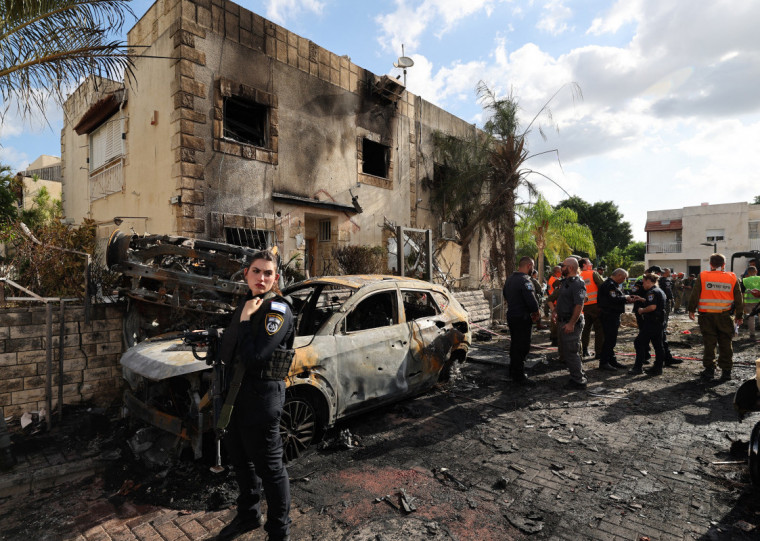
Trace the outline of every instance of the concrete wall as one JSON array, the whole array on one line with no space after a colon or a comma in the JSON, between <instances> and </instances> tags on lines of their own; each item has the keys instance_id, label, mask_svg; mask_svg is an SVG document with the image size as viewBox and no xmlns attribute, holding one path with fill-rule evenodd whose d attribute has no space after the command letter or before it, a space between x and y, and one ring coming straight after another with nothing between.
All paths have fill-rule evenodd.
<instances>
[{"instance_id":1,"label":"concrete wall","mask_svg":"<svg viewBox=\"0 0 760 541\"><path fill-rule=\"evenodd\" d=\"M223 240L225 226L272 230L285 259L309 250L318 274L331 267L331 249L346 244L385 245L389 234L384 224L439 230L439 220L429 209L426 193L420 188L422 178L433 173L431 132L470 133L475 127L402 89L397 102L379 97L372 87L377 76L352 63L348 57L337 55L233 3L223 0L158 0L128 34L129 45L151 45L134 52L166 58L136 58L134 80L127 81L128 101L122 112L125 116L126 151L123 190L86 205L80 201L88 182L86 169L87 136L72 136L71 127L100 95L91 86L80 88L67 103L68 122L62 133L62 152L65 156L64 214L78 222L87 215L102 224L98 235L105 238L114 228L113 217L124 216L121 229ZM225 98L242 95L269 107L269 139L265 147L242 144L223 136L223 107ZM390 147L390 167L387 179L362 173L362 142L364 138ZM272 193L283 193L334 205L334 208L273 199ZM313 232L322 220L331 220L331 241L317 243ZM477 276L482 239L473 240L470 274ZM353 212L350 189L357 197L363 213Z\"/></svg>"},{"instance_id":2,"label":"concrete wall","mask_svg":"<svg viewBox=\"0 0 760 541\"><path fill-rule=\"evenodd\" d=\"M713 250L712 246L701 245L707 242L707 231L711 229L724 229L724 240L715 241L717 251L724 254L730 263L732 253L746 251L752 248L749 236L749 222L760 220L760 205L751 205L746 202L724 204L692 206L679 209L653 211L647 212L647 221L657 221L671 219L682 219L682 249L680 253L657 254L647 253L646 261L648 265L658 265L672 267L681 272L687 272L689 266L699 266L703 270L709 268L709 257ZM649 243L666 242L674 236L676 232L649 232Z\"/></svg>"},{"instance_id":3,"label":"concrete wall","mask_svg":"<svg viewBox=\"0 0 760 541\"><path fill-rule=\"evenodd\" d=\"M91 401L98 405L105 406L121 399L122 377L118 362L122 352L122 313L117 307L95 306L90 324L84 324L84 308L66 305L64 314L63 385L64 405ZM0 403L6 416L18 416L28 411L46 409L47 339L46 311L44 306L0 309ZM58 404L59 313L60 305L53 304L53 409Z\"/></svg>"}]
</instances>

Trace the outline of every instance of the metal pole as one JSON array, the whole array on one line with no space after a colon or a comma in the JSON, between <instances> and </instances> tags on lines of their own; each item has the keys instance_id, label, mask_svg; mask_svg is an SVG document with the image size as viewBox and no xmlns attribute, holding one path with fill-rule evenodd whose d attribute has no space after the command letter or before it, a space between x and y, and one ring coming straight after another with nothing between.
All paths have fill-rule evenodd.
<instances>
[{"instance_id":1,"label":"metal pole","mask_svg":"<svg viewBox=\"0 0 760 541\"><path fill-rule=\"evenodd\" d=\"M60 309L59 316L60 320L59 333L59 349L58 362L59 368L58 375L59 379L58 384L58 406L59 408L58 415L59 425L62 421L63 399L63 379L64 367L63 363L64 359L64 339L65 331L64 308L65 304L62 299L60 302Z\"/></svg>"},{"instance_id":2,"label":"metal pole","mask_svg":"<svg viewBox=\"0 0 760 541\"><path fill-rule=\"evenodd\" d=\"M46 402L47 406L46 417L46 421L48 432L51 428L52 402L52 306L50 302L46 302L46 334L47 338L46 357Z\"/></svg>"},{"instance_id":3,"label":"metal pole","mask_svg":"<svg viewBox=\"0 0 760 541\"><path fill-rule=\"evenodd\" d=\"M433 251L432 232L431 228L426 231L427 257L427 263L428 281L433 283L434 279L433 266Z\"/></svg>"},{"instance_id":4,"label":"metal pole","mask_svg":"<svg viewBox=\"0 0 760 541\"><path fill-rule=\"evenodd\" d=\"M404 230L403 226L397 226L396 230L397 240L397 262L398 276L405 276L404 261Z\"/></svg>"}]
</instances>

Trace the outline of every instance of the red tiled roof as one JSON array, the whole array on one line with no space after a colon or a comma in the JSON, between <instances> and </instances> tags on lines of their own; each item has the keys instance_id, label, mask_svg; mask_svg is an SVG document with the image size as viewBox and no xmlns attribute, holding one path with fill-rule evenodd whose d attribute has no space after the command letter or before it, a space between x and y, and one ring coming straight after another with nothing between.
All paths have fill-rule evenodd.
<instances>
[{"instance_id":1,"label":"red tiled roof","mask_svg":"<svg viewBox=\"0 0 760 541\"><path fill-rule=\"evenodd\" d=\"M661 231L682 230L682 219L674 219L672 220L650 221L646 222L645 229L646 232L657 231Z\"/></svg>"}]
</instances>

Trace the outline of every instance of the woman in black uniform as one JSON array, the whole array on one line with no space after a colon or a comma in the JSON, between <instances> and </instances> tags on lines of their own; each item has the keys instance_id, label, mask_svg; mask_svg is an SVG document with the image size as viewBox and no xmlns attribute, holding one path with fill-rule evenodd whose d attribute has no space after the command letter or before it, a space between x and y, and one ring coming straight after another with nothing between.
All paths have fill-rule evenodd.
<instances>
[{"instance_id":1,"label":"woman in black uniform","mask_svg":"<svg viewBox=\"0 0 760 541\"><path fill-rule=\"evenodd\" d=\"M260 501L262 484L267 498L267 520L264 527L271 541L288 540L290 527L290 491L288 475L283 463L283 446L279 428L280 419L285 399L285 381L294 331L293 317L290 305L273 291L278 279L276 256L268 250L255 253L244 273L251 292L237 308L230 325L223 334L221 348L221 359L236 372L243 366L245 371L238 389L229 389L234 399L234 408L224 441L241 491L237 500L237 515L216 537L221 540L232 539L261 525Z\"/></svg>"}]
</instances>

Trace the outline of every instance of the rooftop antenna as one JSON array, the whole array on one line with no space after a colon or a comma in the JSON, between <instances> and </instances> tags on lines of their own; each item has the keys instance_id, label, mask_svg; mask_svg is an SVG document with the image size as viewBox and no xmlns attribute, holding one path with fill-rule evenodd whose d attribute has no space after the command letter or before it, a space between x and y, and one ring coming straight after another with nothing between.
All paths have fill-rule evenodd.
<instances>
[{"instance_id":1,"label":"rooftop antenna","mask_svg":"<svg viewBox=\"0 0 760 541\"><path fill-rule=\"evenodd\" d=\"M404 55L404 46L402 43L402 56L398 58L398 60L394 63L394 67L403 69L404 83L404 87L406 87L406 80L407 68L412 67L414 63L413 59Z\"/></svg>"}]
</instances>

